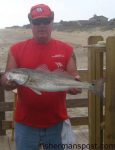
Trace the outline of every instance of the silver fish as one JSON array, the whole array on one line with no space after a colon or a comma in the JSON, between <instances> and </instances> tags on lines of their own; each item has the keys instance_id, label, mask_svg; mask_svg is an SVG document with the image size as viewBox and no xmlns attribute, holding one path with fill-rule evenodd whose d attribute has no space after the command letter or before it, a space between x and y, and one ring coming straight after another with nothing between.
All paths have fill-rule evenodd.
<instances>
[{"instance_id":1,"label":"silver fish","mask_svg":"<svg viewBox=\"0 0 115 150\"><path fill-rule=\"evenodd\" d=\"M101 95L103 92L103 81L101 80L95 83L84 82L76 81L71 75L64 71L60 70L51 71L45 66L41 66L43 67L40 67L35 70L31 69L23 68L14 69L9 72L6 73L7 80L14 81L20 85L22 85L29 88L38 94L41 94L42 91L49 92L67 91L68 90L73 88L77 88L86 89L91 91L98 95Z\"/></svg>"}]
</instances>

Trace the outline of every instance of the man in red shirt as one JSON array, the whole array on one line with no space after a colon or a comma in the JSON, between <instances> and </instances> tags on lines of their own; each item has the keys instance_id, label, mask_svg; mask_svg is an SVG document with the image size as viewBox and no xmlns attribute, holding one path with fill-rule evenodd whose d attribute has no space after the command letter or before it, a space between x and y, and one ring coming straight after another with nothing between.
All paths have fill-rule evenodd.
<instances>
[{"instance_id":1,"label":"man in red shirt","mask_svg":"<svg viewBox=\"0 0 115 150\"><path fill-rule=\"evenodd\" d=\"M62 132L63 122L68 118L66 106L66 92L42 92L42 95L38 95L29 88L17 85L15 82L8 81L4 75L1 80L3 87L7 90L12 90L17 88L18 92L18 95L15 116L15 132L16 150L38 150L39 144L42 143L45 149L54 150L63 150L61 133ZM40 4L32 7L28 16L33 34L33 38L17 43L11 46L9 53L8 58L6 69L6 73L12 69L17 68L26 68L35 69L43 65L47 65L49 70L52 71L58 69L64 70L71 74L74 78L79 80L79 76L77 72L76 63L74 59L73 48L67 44L61 41L52 38L51 35L54 17L54 13L46 4ZM68 91L71 94L75 94L82 92L78 89L72 89Z\"/></svg>"}]
</instances>

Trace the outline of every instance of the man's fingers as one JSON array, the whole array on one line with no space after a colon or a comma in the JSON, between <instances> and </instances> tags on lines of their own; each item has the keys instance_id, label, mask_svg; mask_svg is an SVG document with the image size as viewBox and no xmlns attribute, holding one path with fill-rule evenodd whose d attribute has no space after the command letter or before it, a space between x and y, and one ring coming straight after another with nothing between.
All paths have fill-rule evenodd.
<instances>
[{"instance_id":1,"label":"man's fingers","mask_svg":"<svg viewBox=\"0 0 115 150\"><path fill-rule=\"evenodd\" d=\"M8 90L12 90L18 87L18 84L16 82L8 80L7 79L5 75L6 74L4 74L1 79L1 85L2 85L4 89Z\"/></svg>"},{"instance_id":2,"label":"man's fingers","mask_svg":"<svg viewBox=\"0 0 115 150\"><path fill-rule=\"evenodd\" d=\"M72 88L74 89L69 89L68 92L69 94L74 95L75 95L82 92L82 89L76 89Z\"/></svg>"}]
</instances>

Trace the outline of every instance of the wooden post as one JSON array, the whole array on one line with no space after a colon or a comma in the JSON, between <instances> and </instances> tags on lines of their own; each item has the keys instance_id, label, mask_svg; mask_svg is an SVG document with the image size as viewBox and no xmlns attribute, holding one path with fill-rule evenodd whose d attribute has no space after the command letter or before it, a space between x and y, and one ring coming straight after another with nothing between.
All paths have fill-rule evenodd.
<instances>
[{"instance_id":1,"label":"wooden post","mask_svg":"<svg viewBox=\"0 0 115 150\"><path fill-rule=\"evenodd\" d=\"M5 135L5 133L6 133L4 129L2 129L2 120L5 120L5 112L0 112L0 135ZM4 90L1 86L0 84L0 102L4 102L5 101ZM1 77L1 72L0 74L0 79Z\"/></svg>"},{"instance_id":2,"label":"wooden post","mask_svg":"<svg viewBox=\"0 0 115 150\"><path fill-rule=\"evenodd\" d=\"M89 143L92 144L97 144L96 149L98 149L100 150L100 145L103 141L103 134L101 128L101 123L103 115L103 98L100 97L95 95L94 94L89 92L88 98L89 100ZM88 62L89 69L88 67L89 73L89 81L98 80L103 77L103 51L102 53L101 48L97 48L91 47L93 48L89 48L89 55L88 59L89 63ZM102 41L104 39L100 36L90 36L88 40L88 45L92 44L96 44L98 41Z\"/></svg>"},{"instance_id":3,"label":"wooden post","mask_svg":"<svg viewBox=\"0 0 115 150\"><path fill-rule=\"evenodd\" d=\"M115 149L115 36L111 37L108 37L107 40L106 45L107 49L106 52L107 50L106 59L106 93L105 110L105 132L104 139L106 145L107 143L108 147L110 144L114 144L114 148L113 149ZM112 145L110 148L109 146L110 149L108 150L111 150L112 149Z\"/></svg>"},{"instance_id":4,"label":"wooden post","mask_svg":"<svg viewBox=\"0 0 115 150\"><path fill-rule=\"evenodd\" d=\"M16 89L12 91L14 94L14 100L13 113L13 120L12 127L13 125L12 132L12 137L11 138L13 142L14 140L14 125L15 127L14 115L16 110L16 106L17 94L17 89Z\"/></svg>"}]
</instances>

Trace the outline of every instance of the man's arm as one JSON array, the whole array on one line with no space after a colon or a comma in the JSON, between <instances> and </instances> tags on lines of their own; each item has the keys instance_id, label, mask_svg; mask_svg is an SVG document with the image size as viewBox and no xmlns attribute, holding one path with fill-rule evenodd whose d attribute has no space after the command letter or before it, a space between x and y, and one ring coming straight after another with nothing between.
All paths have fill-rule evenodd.
<instances>
[{"instance_id":1,"label":"man's arm","mask_svg":"<svg viewBox=\"0 0 115 150\"><path fill-rule=\"evenodd\" d=\"M5 72L10 71L12 69L17 68L17 65L14 57L11 52L11 50L8 54L8 55L7 61L6 68Z\"/></svg>"},{"instance_id":2,"label":"man's arm","mask_svg":"<svg viewBox=\"0 0 115 150\"><path fill-rule=\"evenodd\" d=\"M68 62L66 69L67 72L72 75L75 79L76 80L78 80L79 82L80 78L80 77L77 71L76 58L75 54L73 53L69 61ZM67 92L70 94L74 94L81 93L81 89L71 89Z\"/></svg>"},{"instance_id":3,"label":"man's arm","mask_svg":"<svg viewBox=\"0 0 115 150\"><path fill-rule=\"evenodd\" d=\"M80 80L80 77L77 70L76 59L76 57L74 53L73 53L69 61L68 62L66 69L69 74L71 74L77 81L77 79Z\"/></svg>"},{"instance_id":4,"label":"man's arm","mask_svg":"<svg viewBox=\"0 0 115 150\"><path fill-rule=\"evenodd\" d=\"M1 85L2 85L4 89L8 90L12 90L16 88L17 88L18 85L13 81L11 81L7 80L6 75L6 73L12 69L17 68L17 66L14 58L11 52L9 52L7 60L7 64L6 67L5 72L2 76L1 81Z\"/></svg>"}]
</instances>

